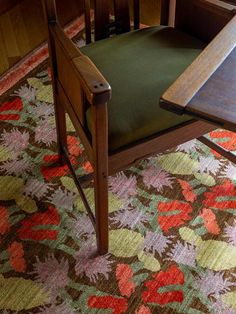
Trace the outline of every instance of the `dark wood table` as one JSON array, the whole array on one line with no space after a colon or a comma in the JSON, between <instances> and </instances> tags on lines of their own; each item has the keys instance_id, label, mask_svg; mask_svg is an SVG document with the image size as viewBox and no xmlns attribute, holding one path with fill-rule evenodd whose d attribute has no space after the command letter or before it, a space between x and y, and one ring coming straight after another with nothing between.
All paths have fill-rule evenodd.
<instances>
[{"instance_id":1,"label":"dark wood table","mask_svg":"<svg viewBox=\"0 0 236 314\"><path fill-rule=\"evenodd\" d=\"M177 80L165 93L162 97L160 104L162 108L180 114L187 114L204 121L215 124L218 127L230 130L236 132L236 15L226 28L221 31L221 32L206 49L204 53L197 58L194 62ZM236 159L235 155L209 140L205 136L198 139L230 160L236 163Z\"/></svg>"}]
</instances>

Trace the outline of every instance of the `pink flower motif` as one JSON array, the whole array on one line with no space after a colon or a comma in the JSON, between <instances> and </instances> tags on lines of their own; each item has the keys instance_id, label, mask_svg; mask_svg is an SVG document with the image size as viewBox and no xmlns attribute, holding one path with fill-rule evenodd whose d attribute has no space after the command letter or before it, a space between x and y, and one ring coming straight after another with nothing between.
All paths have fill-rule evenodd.
<instances>
[{"instance_id":1,"label":"pink flower motif","mask_svg":"<svg viewBox=\"0 0 236 314\"><path fill-rule=\"evenodd\" d=\"M228 241L231 245L236 246L236 220L235 218L233 225L229 225L228 223L224 230L225 235L224 236L228 238Z\"/></svg>"},{"instance_id":2,"label":"pink flower motif","mask_svg":"<svg viewBox=\"0 0 236 314\"><path fill-rule=\"evenodd\" d=\"M71 223L67 224L69 225L68 227L73 227L71 228L76 235L76 237L80 238L85 236L87 237L91 237L95 232L94 227L88 215L85 214L71 219ZM71 225L72 223L72 226Z\"/></svg>"},{"instance_id":3,"label":"pink flower motif","mask_svg":"<svg viewBox=\"0 0 236 314\"><path fill-rule=\"evenodd\" d=\"M117 195L118 197L126 200L130 197L135 196L137 193L137 181L136 177L131 175L132 176L128 177L123 173L125 172L121 172L114 176L109 178L109 185L110 191Z\"/></svg>"},{"instance_id":4,"label":"pink flower motif","mask_svg":"<svg viewBox=\"0 0 236 314\"><path fill-rule=\"evenodd\" d=\"M24 99L30 102L34 102L36 98L36 89L34 87L30 87L29 85L29 88L26 84L22 86L19 89L13 93L12 96L19 96L19 97Z\"/></svg>"},{"instance_id":5,"label":"pink flower motif","mask_svg":"<svg viewBox=\"0 0 236 314\"><path fill-rule=\"evenodd\" d=\"M53 105L39 102L36 106L32 106L31 109L31 110L34 115L35 116L39 118L46 118L53 115L54 113L54 109Z\"/></svg>"},{"instance_id":6,"label":"pink flower motif","mask_svg":"<svg viewBox=\"0 0 236 314\"><path fill-rule=\"evenodd\" d=\"M17 156L24 150L26 149L29 143L29 133L24 131L22 133L17 129L15 128L8 132L5 130L4 129L0 139L3 141L3 146L5 147L12 152Z\"/></svg>"},{"instance_id":7,"label":"pink flower motif","mask_svg":"<svg viewBox=\"0 0 236 314\"><path fill-rule=\"evenodd\" d=\"M35 130L35 141L39 143L40 141L48 146L49 146L54 142L57 140L56 129L49 124L47 120L40 120Z\"/></svg>"},{"instance_id":8,"label":"pink flower motif","mask_svg":"<svg viewBox=\"0 0 236 314\"><path fill-rule=\"evenodd\" d=\"M49 202L55 205L55 207L59 208L63 208L68 210L72 210L73 206L73 204L76 198L76 194L72 192L67 190L63 190L60 188L58 188L48 199Z\"/></svg>"},{"instance_id":9,"label":"pink flower motif","mask_svg":"<svg viewBox=\"0 0 236 314\"><path fill-rule=\"evenodd\" d=\"M25 159L15 159L17 160L12 160L4 162L0 167L0 171L5 171L8 175L12 174L17 176L22 174L26 172L30 172L32 169L33 168L33 164L29 161Z\"/></svg>"},{"instance_id":10,"label":"pink flower motif","mask_svg":"<svg viewBox=\"0 0 236 314\"><path fill-rule=\"evenodd\" d=\"M182 244L179 240L174 246L168 255L168 258L173 261L179 264L182 264L187 265L191 267L196 267L196 263L195 262L197 253L196 248L194 245L186 244Z\"/></svg>"},{"instance_id":11,"label":"pink flower motif","mask_svg":"<svg viewBox=\"0 0 236 314\"><path fill-rule=\"evenodd\" d=\"M136 209L128 210L124 209L116 212L114 217L110 218L110 219L112 222L112 224L118 224L118 227L121 228L128 227L132 229L133 229L138 226L143 227L144 227L144 223L146 223L150 220L148 220L148 216L143 213L140 209L134 208Z\"/></svg>"},{"instance_id":12,"label":"pink flower motif","mask_svg":"<svg viewBox=\"0 0 236 314\"><path fill-rule=\"evenodd\" d=\"M207 172L208 173L212 173L212 174L216 175L218 171L219 171L222 164L223 163L219 160L212 157L208 157L200 156L199 159L199 169L201 173Z\"/></svg>"},{"instance_id":13,"label":"pink flower motif","mask_svg":"<svg viewBox=\"0 0 236 314\"><path fill-rule=\"evenodd\" d=\"M201 291L203 295L209 296L213 296L216 298L218 298L220 294L229 291L231 287L235 286L235 284L234 283L229 281L229 279L225 278L224 273L222 272L214 272L210 270L205 271L207 272L201 274L198 278L195 278L195 287Z\"/></svg>"},{"instance_id":14,"label":"pink flower motif","mask_svg":"<svg viewBox=\"0 0 236 314\"><path fill-rule=\"evenodd\" d=\"M143 246L143 249L148 252L150 252L154 254L157 252L160 255L162 255L167 247L172 243L172 239L171 241L172 236L167 237L161 233L154 232L150 231L149 230L146 234Z\"/></svg>"},{"instance_id":15,"label":"pink flower motif","mask_svg":"<svg viewBox=\"0 0 236 314\"><path fill-rule=\"evenodd\" d=\"M163 190L163 187L168 187L172 188L173 178L171 178L167 172L165 170L161 169L161 167L150 164L142 171L143 181L146 187L149 188L152 186L152 187L156 188L157 191L160 192Z\"/></svg>"},{"instance_id":16,"label":"pink flower motif","mask_svg":"<svg viewBox=\"0 0 236 314\"><path fill-rule=\"evenodd\" d=\"M187 153L194 152L196 151L197 145L197 140L195 139L190 141L189 141L182 144L177 147L177 151L183 151Z\"/></svg>"},{"instance_id":17,"label":"pink flower motif","mask_svg":"<svg viewBox=\"0 0 236 314\"><path fill-rule=\"evenodd\" d=\"M41 182L38 180L34 178L30 178L26 183L24 189L24 194L30 197L35 197L39 199L43 198L52 188L52 184L49 183Z\"/></svg>"},{"instance_id":18,"label":"pink flower motif","mask_svg":"<svg viewBox=\"0 0 236 314\"><path fill-rule=\"evenodd\" d=\"M62 258L60 262L55 258L54 254L51 254L46 258L44 262L41 262L37 256L36 259L36 263L33 265L34 269L33 274L37 275L36 276L36 281L42 285L45 290L50 292L52 300L55 300L58 294L59 290L59 289L63 288L67 285L69 281L68 274L69 268L69 264L67 260L63 258Z\"/></svg>"},{"instance_id":19,"label":"pink flower motif","mask_svg":"<svg viewBox=\"0 0 236 314\"><path fill-rule=\"evenodd\" d=\"M86 243L86 245L81 249L80 250L76 256L76 260L75 271L77 276L82 276L83 274L87 276L91 282L95 283L98 279L100 274L101 275L107 280L108 280L109 273L111 272L111 265L113 262L107 259L111 256L108 254L102 256L98 256L97 254L97 250L96 245L90 243Z\"/></svg>"}]
</instances>

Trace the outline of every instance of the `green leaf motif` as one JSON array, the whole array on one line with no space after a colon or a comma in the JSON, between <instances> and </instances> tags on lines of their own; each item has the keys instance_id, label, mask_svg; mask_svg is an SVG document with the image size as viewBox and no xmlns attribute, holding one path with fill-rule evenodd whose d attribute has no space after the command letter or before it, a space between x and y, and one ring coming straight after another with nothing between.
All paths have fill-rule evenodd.
<instances>
[{"instance_id":1,"label":"green leaf motif","mask_svg":"<svg viewBox=\"0 0 236 314\"><path fill-rule=\"evenodd\" d=\"M138 259L142 262L144 263L144 268L153 272L156 272L160 270L161 266L159 262L154 256L143 251L138 254Z\"/></svg>"},{"instance_id":2,"label":"green leaf motif","mask_svg":"<svg viewBox=\"0 0 236 314\"><path fill-rule=\"evenodd\" d=\"M49 298L48 294L44 291L42 289L37 283L31 280L27 280L23 278L19 278L15 277L5 278L0 274L0 309L6 309L14 311L19 311L26 310L49 303Z\"/></svg>"},{"instance_id":3,"label":"green leaf motif","mask_svg":"<svg viewBox=\"0 0 236 314\"><path fill-rule=\"evenodd\" d=\"M0 200L14 200L16 195L21 194L23 190L24 183L23 179L12 176L0 176L0 188L1 186L0 193Z\"/></svg>"},{"instance_id":4,"label":"green leaf motif","mask_svg":"<svg viewBox=\"0 0 236 314\"><path fill-rule=\"evenodd\" d=\"M191 229L187 227L183 227L179 229L179 233L181 238L188 243L197 246L201 245L203 241L200 236L195 233L194 230Z\"/></svg>"},{"instance_id":5,"label":"green leaf motif","mask_svg":"<svg viewBox=\"0 0 236 314\"><path fill-rule=\"evenodd\" d=\"M2 162L6 161L10 158L12 154L7 148L0 145L0 162Z\"/></svg>"},{"instance_id":6,"label":"green leaf motif","mask_svg":"<svg viewBox=\"0 0 236 314\"><path fill-rule=\"evenodd\" d=\"M232 269L232 268L236 267L236 247L232 246L225 242L221 241L211 240L206 240L208 241L203 241L203 242L198 248L197 256L196 260L197 260L199 266L213 270L217 271L224 270Z\"/></svg>"},{"instance_id":7,"label":"green leaf motif","mask_svg":"<svg viewBox=\"0 0 236 314\"><path fill-rule=\"evenodd\" d=\"M140 233L127 229L123 229L111 230L109 233L109 252L117 257L131 257L137 255L141 250L141 248L142 244L143 246L144 238Z\"/></svg>"},{"instance_id":8,"label":"green leaf motif","mask_svg":"<svg viewBox=\"0 0 236 314\"><path fill-rule=\"evenodd\" d=\"M225 303L229 306L236 310L236 291L232 291L234 292L229 292L222 295L222 299L224 303Z\"/></svg>"},{"instance_id":9,"label":"green leaf motif","mask_svg":"<svg viewBox=\"0 0 236 314\"><path fill-rule=\"evenodd\" d=\"M23 195L24 194L20 194L15 196L15 200L18 206L21 207L22 210L28 213L33 213L37 211L38 209L35 201L32 199Z\"/></svg>"},{"instance_id":10,"label":"green leaf motif","mask_svg":"<svg viewBox=\"0 0 236 314\"><path fill-rule=\"evenodd\" d=\"M201 184L208 186L214 186L216 183L214 178L210 175L206 173L201 173L195 172L197 173L194 173L195 178L199 181L201 182Z\"/></svg>"},{"instance_id":11,"label":"green leaf motif","mask_svg":"<svg viewBox=\"0 0 236 314\"><path fill-rule=\"evenodd\" d=\"M198 170L199 166L199 165L198 161L191 159L188 155L181 152L176 152L178 153L172 153L164 155L158 157L158 161L163 169L172 174L186 175L190 175L194 173Z\"/></svg>"}]
</instances>

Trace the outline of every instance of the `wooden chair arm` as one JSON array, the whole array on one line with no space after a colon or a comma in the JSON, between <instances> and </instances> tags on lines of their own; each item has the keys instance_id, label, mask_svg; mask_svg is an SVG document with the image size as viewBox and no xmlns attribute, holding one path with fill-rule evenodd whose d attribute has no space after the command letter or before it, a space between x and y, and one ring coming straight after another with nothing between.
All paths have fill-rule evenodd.
<instances>
[{"instance_id":1,"label":"wooden chair arm","mask_svg":"<svg viewBox=\"0 0 236 314\"><path fill-rule=\"evenodd\" d=\"M55 43L59 45L62 50L64 55L70 63L72 68L76 75L76 77L79 81L89 103L91 104L98 105L102 103L106 103L110 100L111 96L111 88L109 84L106 80L101 73L90 59L80 51L66 35L59 25L56 23L50 25L50 30L54 39Z\"/></svg>"},{"instance_id":2,"label":"wooden chair arm","mask_svg":"<svg viewBox=\"0 0 236 314\"><path fill-rule=\"evenodd\" d=\"M101 73L90 59L90 58L85 55L82 55L73 59L72 58L72 62L75 67L79 77L81 81L81 84L89 102L96 105L107 103L111 98L111 88L109 84L106 80Z\"/></svg>"},{"instance_id":3,"label":"wooden chair arm","mask_svg":"<svg viewBox=\"0 0 236 314\"><path fill-rule=\"evenodd\" d=\"M236 15L232 19L222 30L211 42L195 60L179 77L168 89L162 96L160 100L160 106L165 109L169 108L169 109L181 114L189 102L217 69L224 61L229 55L236 46Z\"/></svg>"}]
</instances>

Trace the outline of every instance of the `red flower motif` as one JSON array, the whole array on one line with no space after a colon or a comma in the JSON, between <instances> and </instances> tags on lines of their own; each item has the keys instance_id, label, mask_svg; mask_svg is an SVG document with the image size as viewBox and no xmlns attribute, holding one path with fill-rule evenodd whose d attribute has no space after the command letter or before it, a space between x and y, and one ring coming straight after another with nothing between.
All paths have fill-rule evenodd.
<instances>
[{"instance_id":1,"label":"red flower motif","mask_svg":"<svg viewBox=\"0 0 236 314\"><path fill-rule=\"evenodd\" d=\"M163 293L158 292L158 289L171 285L184 285L184 275L180 269L178 269L176 265L172 265L165 271L161 271L153 276L154 279L146 282L144 284L148 289L142 293L142 298L144 302L156 303L160 305L164 305L173 302L179 302L179 303L183 302L184 296L182 291L178 291L174 290L175 291L161 292Z\"/></svg>"},{"instance_id":2,"label":"red flower motif","mask_svg":"<svg viewBox=\"0 0 236 314\"><path fill-rule=\"evenodd\" d=\"M41 166L41 172L45 180L49 181L51 178L56 177L60 177L65 175L70 172L69 171L67 164L57 166L53 165ZM67 141L69 154L71 155L70 160L73 165L77 165L77 160L76 158L80 155L81 155L82 151L79 140L75 137L71 136L67 136ZM59 162L59 157L61 157L57 154L52 154L54 155L45 155L43 158L44 161L48 163L54 163Z\"/></svg>"},{"instance_id":3,"label":"red flower motif","mask_svg":"<svg viewBox=\"0 0 236 314\"><path fill-rule=\"evenodd\" d=\"M186 201L193 203L196 200L197 196L194 192L191 185L186 181L179 179L178 181L181 186L182 190L182 193Z\"/></svg>"},{"instance_id":4,"label":"red flower motif","mask_svg":"<svg viewBox=\"0 0 236 314\"><path fill-rule=\"evenodd\" d=\"M112 309L112 314L120 314L125 313L128 307L128 303L126 299L122 298L119 298L111 296L90 296L88 300L88 305L90 308L103 309Z\"/></svg>"},{"instance_id":5,"label":"red flower motif","mask_svg":"<svg viewBox=\"0 0 236 314\"><path fill-rule=\"evenodd\" d=\"M21 99L19 98L17 98L10 102L7 102L3 103L0 107L0 112L9 111L9 110L16 111L20 111L23 109L23 105ZM18 114L14 114L10 113L12 114L0 114L0 120L18 120L20 119L20 115Z\"/></svg>"},{"instance_id":6,"label":"red flower motif","mask_svg":"<svg viewBox=\"0 0 236 314\"><path fill-rule=\"evenodd\" d=\"M133 293L135 289L135 285L133 281L132 280L133 274L132 270L129 265L125 264L118 264L116 270L116 277L118 281L118 284L121 295L124 296L130 297L132 293Z\"/></svg>"},{"instance_id":7,"label":"red flower motif","mask_svg":"<svg viewBox=\"0 0 236 314\"><path fill-rule=\"evenodd\" d=\"M58 213L56 208L52 206L50 206L48 210L46 212L33 214L30 218L24 219L21 223L22 225L18 231L18 233L19 237L23 240L25 239L29 239L37 241L45 240L49 239L50 240L55 240L57 239L58 231L56 230L44 229L42 230L38 227L42 226L59 225L60 221L60 217Z\"/></svg>"},{"instance_id":8,"label":"red flower motif","mask_svg":"<svg viewBox=\"0 0 236 314\"><path fill-rule=\"evenodd\" d=\"M221 210L230 209L235 209L236 207L236 200L228 200L224 198L236 197L236 190L233 184L228 179L221 185L216 186L212 188L211 187L210 192L208 192L204 193L205 199L203 203L205 207L209 207Z\"/></svg>"},{"instance_id":9,"label":"red flower motif","mask_svg":"<svg viewBox=\"0 0 236 314\"><path fill-rule=\"evenodd\" d=\"M0 234L2 235L9 231L10 229L9 219L9 215L7 210L6 207L2 206L0 206Z\"/></svg>"},{"instance_id":10,"label":"red flower motif","mask_svg":"<svg viewBox=\"0 0 236 314\"><path fill-rule=\"evenodd\" d=\"M163 231L166 232L170 229L174 227L182 225L186 221L190 220L191 218L189 214L190 213L192 212L192 208L189 204L182 202L176 200L168 203L166 202L159 202L157 206L158 212L159 214L157 219ZM176 212L177 210L177 213L173 213L174 211Z\"/></svg>"},{"instance_id":11,"label":"red flower motif","mask_svg":"<svg viewBox=\"0 0 236 314\"><path fill-rule=\"evenodd\" d=\"M213 213L211 209L203 208L202 210L202 214L201 212L200 217L202 217L204 221L204 225L208 231L209 233L214 234L218 234L220 233L220 229L217 223L215 214Z\"/></svg>"},{"instance_id":12,"label":"red flower motif","mask_svg":"<svg viewBox=\"0 0 236 314\"><path fill-rule=\"evenodd\" d=\"M15 241L8 247L9 259L10 263L13 269L18 272L24 272L26 268L26 263L24 257L23 258L24 254L23 246L22 244Z\"/></svg>"}]
</instances>

